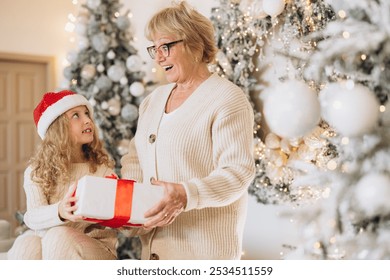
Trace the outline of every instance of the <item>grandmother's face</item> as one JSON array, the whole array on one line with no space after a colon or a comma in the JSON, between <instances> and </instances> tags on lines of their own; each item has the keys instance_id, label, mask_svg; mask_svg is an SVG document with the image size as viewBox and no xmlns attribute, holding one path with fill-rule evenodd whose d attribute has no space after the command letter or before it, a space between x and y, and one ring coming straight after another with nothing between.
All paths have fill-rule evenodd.
<instances>
[{"instance_id":1,"label":"grandmother's face","mask_svg":"<svg viewBox=\"0 0 390 280\"><path fill-rule=\"evenodd\" d=\"M154 35L154 45L157 50L155 60L162 68L167 77L168 82L182 83L190 79L194 70L193 58L187 53L182 41L171 45L169 43L181 40L182 38L174 36L159 34ZM164 47L169 47L169 56L164 56L163 51L160 49Z\"/></svg>"}]
</instances>

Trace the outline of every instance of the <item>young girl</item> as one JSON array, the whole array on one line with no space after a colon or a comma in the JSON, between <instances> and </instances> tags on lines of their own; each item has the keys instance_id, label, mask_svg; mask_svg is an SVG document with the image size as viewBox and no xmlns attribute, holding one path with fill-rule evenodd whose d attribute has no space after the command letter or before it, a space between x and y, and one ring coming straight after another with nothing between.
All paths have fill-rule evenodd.
<instances>
[{"instance_id":1,"label":"young girl","mask_svg":"<svg viewBox=\"0 0 390 280\"><path fill-rule=\"evenodd\" d=\"M26 232L19 236L8 253L8 259L116 259L116 250L117 234L114 230L83 221L81 216L74 215L76 198L72 196L76 186L75 182L85 175L106 176L113 174L112 163L98 138L97 128L92 119L93 110L88 101L81 95L66 90L56 93L46 93L34 111L34 119L38 133L43 141L37 150L24 174L24 188L27 200L27 210L24 217L24 222L30 228Z\"/></svg>"}]
</instances>

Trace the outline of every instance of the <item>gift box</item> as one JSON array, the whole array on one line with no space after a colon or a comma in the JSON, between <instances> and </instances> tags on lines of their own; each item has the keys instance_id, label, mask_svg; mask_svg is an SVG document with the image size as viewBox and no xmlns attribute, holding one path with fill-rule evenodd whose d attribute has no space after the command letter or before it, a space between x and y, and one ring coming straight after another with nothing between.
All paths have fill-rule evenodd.
<instances>
[{"instance_id":1,"label":"gift box","mask_svg":"<svg viewBox=\"0 0 390 280\"><path fill-rule=\"evenodd\" d=\"M140 226L145 222L144 213L158 203L162 199L164 192L164 188L160 186L147 184L137 183L131 180L90 176L83 176L77 183L75 194L78 199L76 203L77 209L73 214L84 216L86 221L97 222L108 227L135 226Z\"/></svg>"}]
</instances>

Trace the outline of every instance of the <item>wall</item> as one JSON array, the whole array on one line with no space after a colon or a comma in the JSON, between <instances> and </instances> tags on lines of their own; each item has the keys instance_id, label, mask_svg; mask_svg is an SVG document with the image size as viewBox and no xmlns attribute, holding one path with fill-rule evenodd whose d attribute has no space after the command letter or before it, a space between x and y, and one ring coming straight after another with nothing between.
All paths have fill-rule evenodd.
<instances>
[{"instance_id":1,"label":"wall","mask_svg":"<svg viewBox=\"0 0 390 280\"><path fill-rule=\"evenodd\" d=\"M56 57L56 66L57 86L61 84L64 59L68 51L75 49L76 45L69 42L71 35L64 30L69 12L77 16L77 10L70 0L0 0L0 52L6 52L52 56ZM282 250L282 244L293 245L297 237L297 231L292 223L278 216L284 207L257 204L254 197L250 197L248 215L245 231L244 244L244 259L280 259L279 254ZM146 21L155 11L170 4L172 0L164 0L154 1L145 8L145 4L153 1L124 0L124 8L130 8L133 15L132 26L135 37L134 45L139 51L141 57L148 62L147 69L153 67L153 63L150 59L145 49L150 44L144 37L143 32ZM191 0L187 1L206 16L210 15L211 7L218 5L219 1L215 0L206 1Z\"/></svg>"}]
</instances>

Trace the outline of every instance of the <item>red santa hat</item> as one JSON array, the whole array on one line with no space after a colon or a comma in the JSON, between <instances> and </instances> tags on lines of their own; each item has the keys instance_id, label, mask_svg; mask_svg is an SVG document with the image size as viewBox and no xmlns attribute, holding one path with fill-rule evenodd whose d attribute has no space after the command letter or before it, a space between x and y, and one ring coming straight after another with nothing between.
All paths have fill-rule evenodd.
<instances>
[{"instance_id":1,"label":"red santa hat","mask_svg":"<svg viewBox=\"0 0 390 280\"><path fill-rule=\"evenodd\" d=\"M91 105L85 97L81 95L68 90L64 90L59 92L51 92L45 93L41 101L34 110L34 121L37 127L37 131L42 140L44 138L47 130L52 123L61 115L65 112L75 107L83 105L87 106L88 109L91 115L93 114L93 109Z\"/></svg>"}]
</instances>

